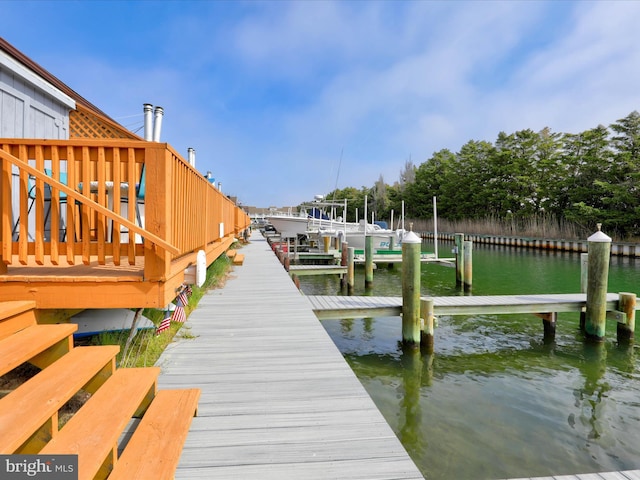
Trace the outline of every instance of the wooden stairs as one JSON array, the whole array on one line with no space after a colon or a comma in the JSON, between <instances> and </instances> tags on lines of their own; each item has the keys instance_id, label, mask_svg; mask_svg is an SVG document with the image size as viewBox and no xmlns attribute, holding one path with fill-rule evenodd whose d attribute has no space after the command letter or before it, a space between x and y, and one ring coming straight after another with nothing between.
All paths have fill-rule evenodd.
<instances>
[{"instance_id":1,"label":"wooden stairs","mask_svg":"<svg viewBox=\"0 0 640 480\"><path fill-rule=\"evenodd\" d=\"M192 418L196 415L200 389L157 390L157 379L160 371L158 367L116 369L115 359L119 346L90 346L74 347L72 335L77 326L70 324L41 325L36 322L35 303L28 301L0 302L0 378L27 363L33 365L34 375L26 379L0 399L0 454L78 454L78 479L173 479ZM80 407L64 422L59 413L78 395L84 395Z\"/></svg>"},{"instance_id":2,"label":"wooden stairs","mask_svg":"<svg viewBox=\"0 0 640 480\"><path fill-rule=\"evenodd\" d=\"M226 253L227 257L231 260L233 265L237 265L239 266L243 265L244 259L244 254L241 254L237 252L238 251L234 249L230 249L226 251Z\"/></svg>"}]
</instances>

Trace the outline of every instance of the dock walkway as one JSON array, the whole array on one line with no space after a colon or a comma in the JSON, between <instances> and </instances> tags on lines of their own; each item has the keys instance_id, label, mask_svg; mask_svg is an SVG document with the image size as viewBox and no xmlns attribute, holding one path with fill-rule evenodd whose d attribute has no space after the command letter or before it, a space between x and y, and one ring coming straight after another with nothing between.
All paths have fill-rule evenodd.
<instances>
[{"instance_id":1,"label":"dock walkway","mask_svg":"<svg viewBox=\"0 0 640 480\"><path fill-rule=\"evenodd\" d=\"M159 383L160 388L196 387L202 389L197 416L193 420L176 474L176 479L327 479L423 479L421 474L312 311L307 299L301 295L263 237L255 232L249 244L241 250L245 255L244 266L236 267L224 288L208 291L187 321L189 338L179 339L164 352L158 363L162 370Z\"/></svg>"},{"instance_id":2,"label":"dock walkway","mask_svg":"<svg viewBox=\"0 0 640 480\"><path fill-rule=\"evenodd\" d=\"M512 295L477 296L454 296L434 297L434 315L462 315L567 312L579 312L586 306L586 294L572 294ZM312 309L320 319L332 319L355 318L382 316L399 316L402 311L402 297L346 296L315 296L311 295L306 297L312 305ZM618 305L619 294L608 292L606 306L609 312L616 310ZM635 308L640 310L640 303Z\"/></svg>"}]
</instances>

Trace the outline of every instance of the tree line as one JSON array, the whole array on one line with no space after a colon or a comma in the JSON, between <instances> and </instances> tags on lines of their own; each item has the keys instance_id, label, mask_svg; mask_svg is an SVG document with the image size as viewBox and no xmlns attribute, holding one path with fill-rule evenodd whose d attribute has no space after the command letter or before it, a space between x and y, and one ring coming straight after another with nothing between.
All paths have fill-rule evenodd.
<instances>
[{"instance_id":1,"label":"tree line","mask_svg":"<svg viewBox=\"0 0 640 480\"><path fill-rule=\"evenodd\" d=\"M406 218L428 219L433 217L432 198L437 196L438 216L450 220L508 219L515 222L544 217L575 224L587 231L594 231L597 223L602 223L604 231L619 238L640 237L640 113L634 111L607 127L602 125L577 134L552 132L548 127L538 132L528 129L509 134L500 131L495 142L470 140L454 153L447 149L440 150L416 167L410 160L405 163L398 180L392 185L387 185L381 175L373 187L338 189L328 194L326 198L348 199L348 220L355 220L356 210L362 219L366 195L368 211L375 212L375 218L388 219L392 209L398 217L404 199Z\"/></svg>"}]
</instances>

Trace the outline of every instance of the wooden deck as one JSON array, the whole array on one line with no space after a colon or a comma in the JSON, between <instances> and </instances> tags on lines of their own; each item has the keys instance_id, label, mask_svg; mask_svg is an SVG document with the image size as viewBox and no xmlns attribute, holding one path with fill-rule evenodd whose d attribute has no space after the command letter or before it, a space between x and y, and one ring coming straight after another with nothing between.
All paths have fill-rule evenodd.
<instances>
[{"instance_id":1,"label":"wooden deck","mask_svg":"<svg viewBox=\"0 0 640 480\"><path fill-rule=\"evenodd\" d=\"M255 232L249 244L241 250L245 257L244 265L236 268L224 288L206 293L186 324L191 338L178 340L165 351L158 363L162 368L159 384L162 388L196 387L202 390L197 416L193 420L176 475L176 479L268 479L299 478L307 480L332 478L349 479L419 479L423 477L312 311L307 300L298 291L262 236Z\"/></svg>"},{"instance_id":2,"label":"wooden deck","mask_svg":"<svg viewBox=\"0 0 640 480\"><path fill-rule=\"evenodd\" d=\"M545 295L508 295L486 296L456 296L434 297L434 315L466 315L489 314L528 313L569 312L580 312L586 305L586 294L547 294ZM402 309L402 297L347 296L306 296L319 319L359 318L381 316L400 316ZM607 296L607 311L615 311L618 307L618 294L610 292ZM640 310L640 303L635 308Z\"/></svg>"}]
</instances>

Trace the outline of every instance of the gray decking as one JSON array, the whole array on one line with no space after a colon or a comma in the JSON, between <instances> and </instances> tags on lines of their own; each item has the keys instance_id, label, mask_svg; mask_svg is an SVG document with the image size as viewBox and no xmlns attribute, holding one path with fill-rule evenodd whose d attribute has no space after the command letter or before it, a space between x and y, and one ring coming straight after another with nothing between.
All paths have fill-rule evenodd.
<instances>
[{"instance_id":1,"label":"gray decking","mask_svg":"<svg viewBox=\"0 0 640 480\"><path fill-rule=\"evenodd\" d=\"M586 306L586 294L545 294L543 295L515 295L431 297L434 301L434 315L464 315L563 312L579 312ZM320 319L329 319L356 318L382 316L397 316L401 314L402 308L402 297L344 296L307 296L312 306L313 310ZM610 312L618 308L618 301L619 295L615 293L607 293L606 310ZM640 310L640 303L635 308Z\"/></svg>"},{"instance_id":2,"label":"gray decking","mask_svg":"<svg viewBox=\"0 0 640 480\"><path fill-rule=\"evenodd\" d=\"M195 338L178 340L165 351L158 363L162 368L159 388L198 387L202 389L198 415L193 421L176 474L177 479L358 479L422 479L422 476L312 311L309 303L298 291L264 239L255 233L249 244L240 251L245 254L244 265L236 268L224 288L210 291L189 318L187 325Z\"/></svg>"}]
</instances>

